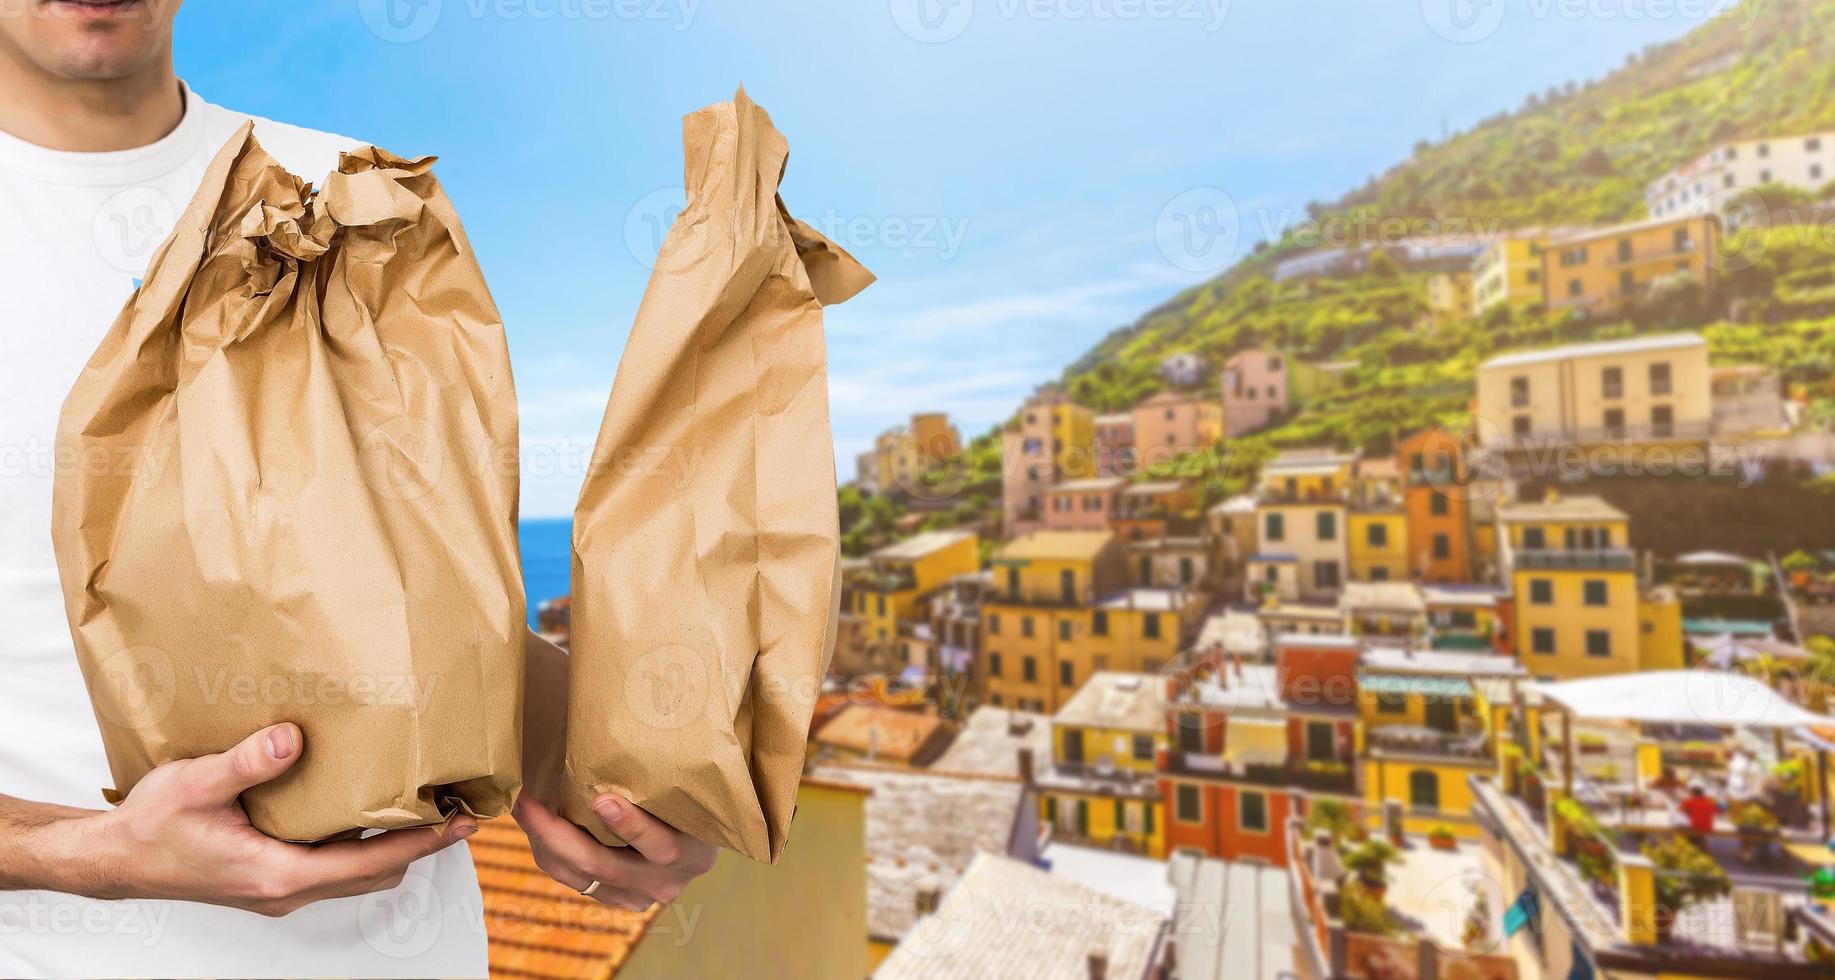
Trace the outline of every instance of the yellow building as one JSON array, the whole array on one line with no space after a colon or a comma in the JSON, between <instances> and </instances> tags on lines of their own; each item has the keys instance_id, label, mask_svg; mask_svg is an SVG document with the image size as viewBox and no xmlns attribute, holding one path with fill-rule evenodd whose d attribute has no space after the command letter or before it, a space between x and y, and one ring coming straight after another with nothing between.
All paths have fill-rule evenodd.
<instances>
[{"instance_id":1,"label":"yellow building","mask_svg":"<svg viewBox=\"0 0 1835 980\"><path fill-rule=\"evenodd\" d=\"M992 593L983 604L979 675L989 704L1039 711L1058 711L1093 673L1108 670L1153 673L1176 656L1195 627L1206 600L1201 592L1179 589L1126 588L1125 552L1111 532L1035 532L1009 544L994 557Z\"/></svg>"},{"instance_id":2,"label":"yellow building","mask_svg":"<svg viewBox=\"0 0 1835 980\"><path fill-rule=\"evenodd\" d=\"M1686 667L1683 619L1680 599L1673 589L1663 587L1650 590L1639 598L1640 669L1645 671L1678 670Z\"/></svg>"},{"instance_id":3,"label":"yellow building","mask_svg":"<svg viewBox=\"0 0 1835 980\"><path fill-rule=\"evenodd\" d=\"M1003 524L1008 536L1017 536L1038 529L1043 512L1045 492L1060 481L1088 478L1097 475L1094 416L1089 409L1071 402L1061 391L1043 390L1026 403L1001 431Z\"/></svg>"},{"instance_id":4,"label":"yellow building","mask_svg":"<svg viewBox=\"0 0 1835 980\"><path fill-rule=\"evenodd\" d=\"M1471 776L1494 774L1497 766L1494 748L1510 706L1509 688L1523 673L1513 659L1492 654L1372 647L1365 652L1359 678L1359 719L1364 741L1363 789L1372 820L1399 819L1408 834L1427 834L1442 826L1462 837L1477 837L1478 829L1472 821Z\"/></svg>"},{"instance_id":5,"label":"yellow building","mask_svg":"<svg viewBox=\"0 0 1835 980\"><path fill-rule=\"evenodd\" d=\"M1331 599L1344 584L1349 558L1347 521L1350 473L1356 457L1315 450L1301 450L1282 453L1263 467L1257 503L1259 554L1264 568L1291 560L1297 598L1310 600ZM1283 600L1296 597L1275 591Z\"/></svg>"},{"instance_id":6,"label":"yellow building","mask_svg":"<svg viewBox=\"0 0 1835 980\"><path fill-rule=\"evenodd\" d=\"M1643 661L1639 592L1626 515L1596 496L1561 497L1552 493L1544 502L1502 504L1497 512L1515 612L1513 626L1517 654L1524 667L1535 677L1563 679L1636 671Z\"/></svg>"},{"instance_id":7,"label":"yellow building","mask_svg":"<svg viewBox=\"0 0 1835 980\"><path fill-rule=\"evenodd\" d=\"M1430 322L1439 325L1455 322L1468 316L1473 311L1473 279L1471 271L1459 270L1435 272L1427 281L1427 296Z\"/></svg>"},{"instance_id":8,"label":"yellow building","mask_svg":"<svg viewBox=\"0 0 1835 980\"><path fill-rule=\"evenodd\" d=\"M1550 310L1568 310L1592 314L1614 314L1645 298L1656 280L1680 274L1690 275L1710 290L1717 284L1721 230L1718 216L1700 215L1584 230L1549 240L1543 252L1543 268L1546 302Z\"/></svg>"},{"instance_id":9,"label":"yellow building","mask_svg":"<svg viewBox=\"0 0 1835 980\"><path fill-rule=\"evenodd\" d=\"M1163 858L1165 854L1164 818L1157 781L1159 752L1169 747L1167 722L1154 675L1105 672L1094 674L1052 720L1053 766L1035 776L1040 795L1042 826L1051 828L1054 838Z\"/></svg>"},{"instance_id":10,"label":"yellow building","mask_svg":"<svg viewBox=\"0 0 1835 980\"><path fill-rule=\"evenodd\" d=\"M853 575L850 598L867 645L897 643L899 621L912 619L919 600L960 575L973 574L979 568L979 538L975 532L954 530L927 532L875 551L869 556L870 570Z\"/></svg>"},{"instance_id":11,"label":"yellow building","mask_svg":"<svg viewBox=\"0 0 1835 980\"><path fill-rule=\"evenodd\" d=\"M1547 236L1543 229L1525 229L1503 235L1492 241L1473 263L1470 310L1476 317L1499 305L1520 309L1545 302L1542 258Z\"/></svg>"},{"instance_id":12,"label":"yellow building","mask_svg":"<svg viewBox=\"0 0 1835 980\"><path fill-rule=\"evenodd\" d=\"M1348 512L1347 519L1349 533L1348 548L1349 576L1352 581L1369 582L1408 581L1407 528L1406 514L1398 502L1378 508L1353 508Z\"/></svg>"},{"instance_id":13,"label":"yellow building","mask_svg":"<svg viewBox=\"0 0 1835 980\"><path fill-rule=\"evenodd\" d=\"M1640 337L1509 354L1487 360L1477 371L1477 403L1481 437L1490 448L1516 452L1536 446L1605 446L1635 444L1679 445L1704 442L1711 433L1712 405L1707 344L1698 334L1685 333Z\"/></svg>"}]
</instances>

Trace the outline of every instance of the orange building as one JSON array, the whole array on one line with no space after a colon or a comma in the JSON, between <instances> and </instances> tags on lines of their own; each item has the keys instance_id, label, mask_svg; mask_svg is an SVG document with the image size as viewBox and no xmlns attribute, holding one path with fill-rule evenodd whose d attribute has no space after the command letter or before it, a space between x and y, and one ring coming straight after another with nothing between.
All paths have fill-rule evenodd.
<instances>
[{"instance_id":1,"label":"orange building","mask_svg":"<svg viewBox=\"0 0 1835 980\"><path fill-rule=\"evenodd\" d=\"M1177 455L1211 449L1223 437L1223 411L1221 402L1203 397L1164 392L1142 401L1133 411L1133 436L1138 465L1145 468L1169 462Z\"/></svg>"},{"instance_id":2,"label":"orange building","mask_svg":"<svg viewBox=\"0 0 1835 980\"><path fill-rule=\"evenodd\" d=\"M1460 583L1470 581L1471 567L1469 509L1470 482L1466 479L1467 465L1459 438L1443 428L1428 429L1404 441L1397 450L1403 475L1409 571L1417 580L1433 583Z\"/></svg>"}]
</instances>

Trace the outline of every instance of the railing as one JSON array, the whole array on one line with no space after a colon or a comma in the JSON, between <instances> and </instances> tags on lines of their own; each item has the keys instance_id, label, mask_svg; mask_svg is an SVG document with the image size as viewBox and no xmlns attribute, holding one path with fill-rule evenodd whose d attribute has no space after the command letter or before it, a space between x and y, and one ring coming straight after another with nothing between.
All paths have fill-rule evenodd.
<instances>
[{"instance_id":1,"label":"railing","mask_svg":"<svg viewBox=\"0 0 1835 980\"><path fill-rule=\"evenodd\" d=\"M1517 570L1562 571L1635 571L1636 562L1633 552L1623 549L1569 550L1524 550L1515 552L1514 559Z\"/></svg>"},{"instance_id":2,"label":"railing","mask_svg":"<svg viewBox=\"0 0 1835 980\"><path fill-rule=\"evenodd\" d=\"M1207 753L1171 752L1168 759L1168 771L1175 775L1222 779L1249 783L1269 787L1289 788L1344 795L1354 795L1358 792L1354 760L1345 759L1332 763L1311 763L1304 761L1292 761L1285 763L1235 763Z\"/></svg>"},{"instance_id":3,"label":"railing","mask_svg":"<svg viewBox=\"0 0 1835 980\"><path fill-rule=\"evenodd\" d=\"M1429 733L1416 730L1401 732L1377 728L1369 731L1367 737L1370 748L1386 752L1485 761L1491 757L1483 734L1464 735L1452 733Z\"/></svg>"},{"instance_id":4,"label":"railing","mask_svg":"<svg viewBox=\"0 0 1835 980\"><path fill-rule=\"evenodd\" d=\"M1348 503L1349 495L1345 488L1301 490L1290 492L1282 488L1263 487L1257 494L1259 502L1269 504L1313 503Z\"/></svg>"}]
</instances>

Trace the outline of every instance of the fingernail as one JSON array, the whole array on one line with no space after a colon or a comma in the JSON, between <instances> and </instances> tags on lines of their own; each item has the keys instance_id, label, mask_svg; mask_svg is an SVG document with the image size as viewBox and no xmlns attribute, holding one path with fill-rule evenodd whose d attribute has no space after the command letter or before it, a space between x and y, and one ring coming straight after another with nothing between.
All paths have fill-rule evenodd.
<instances>
[{"instance_id":1,"label":"fingernail","mask_svg":"<svg viewBox=\"0 0 1835 980\"><path fill-rule=\"evenodd\" d=\"M271 729L266 738L266 742L269 753L274 760L283 760L291 756L295 747L295 740L290 725L280 725Z\"/></svg>"},{"instance_id":2,"label":"fingernail","mask_svg":"<svg viewBox=\"0 0 1835 980\"><path fill-rule=\"evenodd\" d=\"M608 823L616 822L623 817L623 806L619 801L612 799L605 799L595 805L596 812Z\"/></svg>"},{"instance_id":3,"label":"fingernail","mask_svg":"<svg viewBox=\"0 0 1835 980\"><path fill-rule=\"evenodd\" d=\"M453 835L455 840L463 840L475 834L478 829L477 825L473 823L469 823L458 826Z\"/></svg>"}]
</instances>

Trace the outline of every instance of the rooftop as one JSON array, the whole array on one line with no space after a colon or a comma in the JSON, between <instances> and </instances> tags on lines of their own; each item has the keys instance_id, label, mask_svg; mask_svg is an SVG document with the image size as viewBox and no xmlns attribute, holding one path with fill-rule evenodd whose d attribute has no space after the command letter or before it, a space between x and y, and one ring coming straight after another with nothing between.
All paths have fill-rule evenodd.
<instances>
[{"instance_id":1,"label":"rooftop","mask_svg":"<svg viewBox=\"0 0 1835 980\"><path fill-rule=\"evenodd\" d=\"M1395 611L1418 614L1425 611L1425 606L1419 589L1411 582L1354 582L1346 582L1340 595L1340 606L1347 610L1372 610Z\"/></svg>"},{"instance_id":2,"label":"rooftop","mask_svg":"<svg viewBox=\"0 0 1835 980\"><path fill-rule=\"evenodd\" d=\"M1396 674L1416 674L1462 676L1524 677L1527 673L1513 656L1479 652L1416 650L1378 645L1366 649L1360 662L1366 671Z\"/></svg>"},{"instance_id":3,"label":"rooftop","mask_svg":"<svg viewBox=\"0 0 1835 980\"><path fill-rule=\"evenodd\" d=\"M1124 477L1096 477L1062 482L1050 487L1047 492L1096 492L1113 491L1126 485L1127 481Z\"/></svg>"},{"instance_id":4,"label":"rooftop","mask_svg":"<svg viewBox=\"0 0 1835 980\"><path fill-rule=\"evenodd\" d=\"M1264 465L1263 474L1300 475L1325 474L1333 473L1356 462L1358 457L1353 454L1340 454L1327 450L1311 449L1307 450L1292 450L1281 453Z\"/></svg>"},{"instance_id":5,"label":"rooftop","mask_svg":"<svg viewBox=\"0 0 1835 980\"><path fill-rule=\"evenodd\" d=\"M1101 954L1107 962L1107 975L1119 979L1146 976L1165 921L1151 910L1012 859L981 854L931 917L891 954L874 975L879 980L947 980L965 977L1086 977L1090 955Z\"/></svg>"},{"instance_id":6,"label":"rooftop","mask_svg":"<svg viewBox=\"0 0 1835 980\"><path fill-rule=\"evenodd\" d=\"M1705 348L1706 342L1699 334L1686 333L1638 337L1541 349L1501 355L1481 364L1481 370L1524 366L1569 359L1607 357L1700 347Z\"/></svg>"},{"instance_id":7,"label":"rooftop","mask_svg":"<svg viewBox=\"0 0 1835 980\"><path fill-rule=\"evenodd\" d=\"M1194 647L1200 651L1219 647L1226 652L1259 656L1263 652L1266 641L1261 621L1253 612L1232 609L1205 618Z\"/></svg>"},{"instance_id":8,"label":"rooftop","mask_svg":"<svg viewBox=\"0 0 1835 980\"><path fill-rule=\"evenodd\" d=\"M1165 709L1156 686L1158 680L1154 675L1105 672L1094 673L1053 718L1054 725L1102 728L1157 733L1165 729Z\"/></svg>"},{"instance_id":9,"label":"rooftop","mask_svg":"<svg viewBox=\"0 0 1835 980\"><path fill-rule=\"evenodd\" d=\"M1052 560L1092 560L1114 539L1112 533L1107 531L1038 531L1014 540L1002 548L998 554L999 559L1013 561Z\"/></svg>"},{"instance_id":10,"label":"rooftop","mask_svg":"<svg viewBox=\"0 0 1835 980\"><path fill-rule=\"evenodd\" d=\"M586 980L607 977L623 964L650 925L663 912L660 904L643 913L607 907L556 882L535 864L526 834L509 818L482 821L468 844L478 876L489 943L489 967L491 975L547 980Z\"/></svg>"},{"instance_id":11,"label":"rooftop","mask_svg":"<svg viewBox=\"0 0 1835 980\"><path fill-rule=\"evenodd\" d=\"M1177 894L1174 936L1177 947L1178 976L1185 980L1281 980L1301 975L1295 951L1299 937L1292 906L1287 875L1282 869L1262 864L1226 862L1185 852L1173 854L1164 868Z\"/></svg>"},{"instance_id":12,"label":"rooftop","mask_svg":"<svg viewBox=\"0 0 1835 980\"><path fill-rule=\"evenodd\" d=\"M1452 584L1422 584L1420 588L1423 600L1427 605L1447 605L1491 607L1506 593L1501 587L1490 585Z\"/></svg>"},{"instance_id":13,"label":"rooftop","mask_svg":"<svg viewBox=\"0 0 1835 980\"><path fill-rule=\"evenodd\" d=\"M1174 903L1174 889L1168 879L1166 862L1147 857L1110 850L1073 845L1052 841L1041 855L1052 874L1081 884L1115 898L1142 906L1162 915L1170 915Z\"/></svg>"},{"instance_id":14,"label":"rooftop","mask_svg":"<svg viewBox=\"0 0 1835 980\"><path fill-rule=\"evenodd\" d=\"M1190 594L1179 590L1164 588L1137 587L1122 590L1105 596L1098 601L1097 608L1110 610L1125 609L1164 612L1178 611Z\"/></svg>"},{"instance_id":15,"label":"rooftop","mask_svg":"<svg viewBox=\"0 0 1835 980\"><path fill-rule=\"evenodd\" d=\"M863 786L872 790L866 804L867 926L870 937L896 941L917 921L917 890L948 886L961 877L979 855L1007 855L1020 818L1024 787L1014 779L841 763L817 765L810 774L818 778Z\"/></svg>"},{"instance_id":16,"label":"rooftop","mask_svg":"<svg viewBox=\"0 0 1835 980\"><path fill-rule=\"evenodd\" d=\"M1549 500L1530 502L1515 502L1498 507L1499 520L1512 523L1535 522L1596 521L1605 522L1626 520L1626 514L1598 496L1561 496Z\"/></svg>"},{"instance_id":17,"label":"rooftop","mask_svg":"<svg viewBox=\"0 0 1835 980\"><path fill-rule=\"evenodd\" d=\"M941 530L922 533L905 540L874 551L870 554L873 559L896 561L914 561L975 536L973 532L961 530Z\"/></svg>"},{"instance_id":18,"label":"rooftop","mask_svg":"<svg viewBox=\"0 0 1835 980\"><path fill-rule=\"evenodd\" d=\"M851 704L816 732L814 740L818 745L835 747L890 760L912 761L937 733L943 721L937 716L872 704Z\"/></svg>"},{"instance_id":19,"label":"rooftop","mask_svg":"<svg viewBox=\"0 0 1835 980\"><path fill-rule=\"evenodd\" d=\"M1210 508L1209 513L1216 515L1228 515L1253 514L1257 507L1257 498L1251 494L1241 494L1222 501Z\"/></svg>"},{"instance_id":20,"label":"rooftop","mask_svg":"<svg viewBox=\"0 0 1835 980\"><path fill-rule=\"evenodd\" d=\"M974 711L948 749L931 764L934 770L958 773L1018 777L1018 751L1023 748L1031 749L1035 760L1042 764L1051 756L1050 718L1046 715L983 705Z\"/></svg>"},{"instance_id":21,"label":"rooftop","mask_svg":"<svg viewBox=\"0 0 1835 980\"><path fill-rule=\"evenodd\" d=\"M1548 248L1552 249L1563 245L1596 240L1665 226L1686 224L1699 219L1700 216L1685 216L1654 218L1608 226L1579 228L1564 236L1551 239L1548 243Z\"/></svg>"},{"instance_id":22,"label":"rooftop","mask_svg":"<svg viewBox=\"0 0 1835 980\"><path fill-rule=\"evenodd\" d=\"M1133 484L1124 491L1124 496L1140 497L1145 496L1156 496L1177 493L1186 489L1186 484L1180 481L1172 480L1148 481Z\"/></svg>"}]
</instances>

